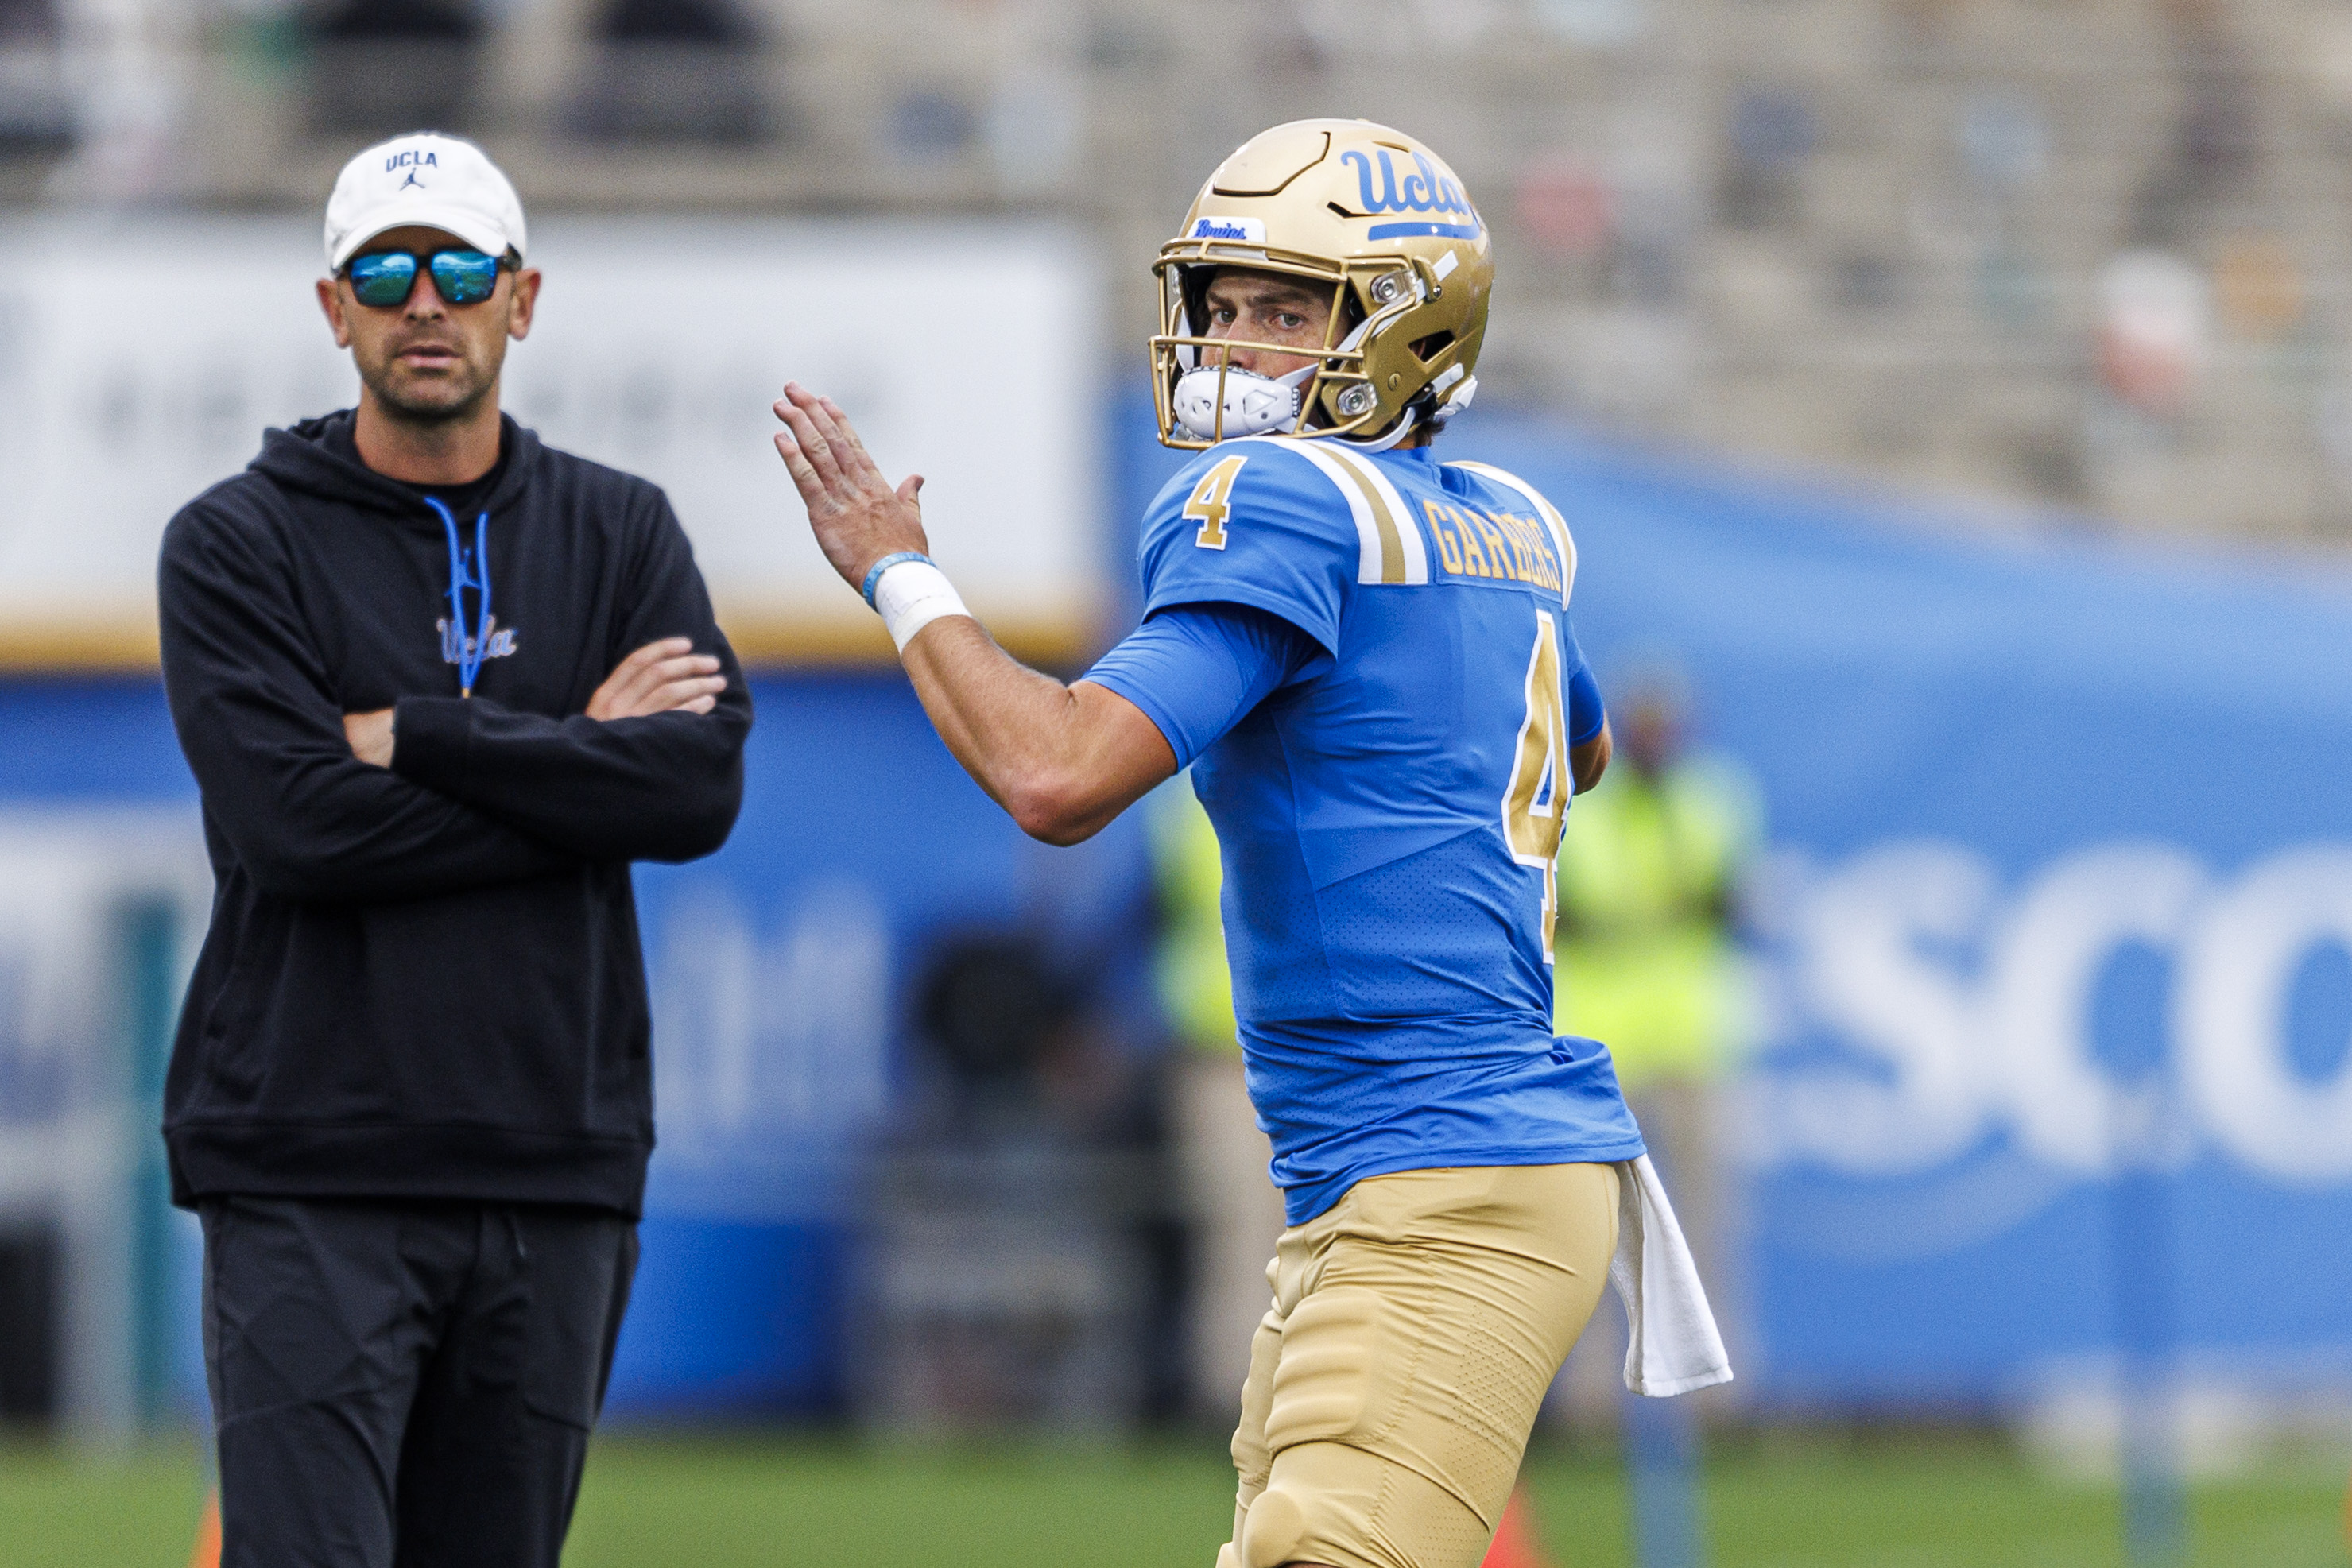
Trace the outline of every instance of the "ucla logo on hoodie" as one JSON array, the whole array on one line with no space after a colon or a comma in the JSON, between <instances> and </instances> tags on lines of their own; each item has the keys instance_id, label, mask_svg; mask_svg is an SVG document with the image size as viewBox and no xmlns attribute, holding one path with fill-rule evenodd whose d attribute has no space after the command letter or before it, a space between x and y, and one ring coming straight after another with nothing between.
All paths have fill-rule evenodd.
<instances>
[{"instance_id":1,"label":"ucla logo on hoodie","mask_svg":"<svg viewBox=\"0 0 2352 1568\"><path fill-rule=\"evenodd\" d=\"M510 656L517 652L517 633L515 630L499 628L494 616L488 619L485 648L478 655L471 638L467 638L446 616L436 621L445 663L460 665L469 658L490 659Z\"/></svg>"}]
</instances>

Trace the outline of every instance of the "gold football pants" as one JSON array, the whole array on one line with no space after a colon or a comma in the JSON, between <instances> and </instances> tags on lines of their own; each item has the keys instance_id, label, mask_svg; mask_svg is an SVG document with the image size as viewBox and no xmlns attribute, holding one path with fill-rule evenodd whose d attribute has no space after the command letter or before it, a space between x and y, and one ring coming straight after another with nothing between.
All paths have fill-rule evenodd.
<instances>
[{"instance_id":1,"label":"gold football pants","mask_svg":"<svg viewBox=\"0 0 2352 1568\"><path fill-rule=\"evenodd\" d=\"M1219 1568L1276 1568L1294 1562L1339 1568L1477 1568L1507 1502L1539 1403L1599 1300L1617 1237L1618 1173L1606 1164L1422 1170L1360 1180L1326 1213L1282 1233L1268 1274L1275 1302L1256 1332L1233 1454L1240 1479L1233 1540L1220 1553Z\"/></svg>"}]
</instances>

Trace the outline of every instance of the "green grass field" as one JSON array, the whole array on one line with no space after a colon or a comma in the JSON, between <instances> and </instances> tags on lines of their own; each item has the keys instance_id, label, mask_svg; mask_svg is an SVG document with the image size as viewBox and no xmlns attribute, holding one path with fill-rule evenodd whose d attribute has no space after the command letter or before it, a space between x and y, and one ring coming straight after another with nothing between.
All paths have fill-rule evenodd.
<instances>
[{"instance_id":1,"label":"green grass field","mask_svg":"<svg viewBox=\"0 0 2352 1568\"><path fill-rule=\"evenodd\" d=\"M755 1564L935 1565L950 1568L1207 1568L1229 1521L1231 1478L1217 1444L1051 1445L1010 1442L960 1449L904 1448L802 1438L657 1436L630 1432L602 1440L592 1462L567 1561L571 1568L735 1568ZM2045 1479L1992 1438L1905 1435L1891 1438L1752 1437L1717 1456L1706 1478L1707 1528L1717 1568L2123 1568L2114 1493ZM183 1568L201 1498L202 1480L193 1448L162 1444L103 1464L21 1444L0 1448L0 1563L10 1568ZM2342 1473L2316 1460L2196 1489L2193 1563L2213 1568L2343 1568ZM1622 1471L1599 1456L1543 1448L1525 1472L1556 1568L1631 1568Z\"/></svg>"}]
</instances>

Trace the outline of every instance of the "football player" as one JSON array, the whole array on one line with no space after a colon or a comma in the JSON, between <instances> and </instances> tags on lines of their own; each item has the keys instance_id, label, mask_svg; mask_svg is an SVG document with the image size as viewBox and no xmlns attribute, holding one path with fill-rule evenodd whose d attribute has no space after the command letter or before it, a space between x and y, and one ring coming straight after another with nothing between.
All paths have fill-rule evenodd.
<instances>
[{"instance_id":1,"label":"football player","mask_svg":"<svg viewBox=\"0 0 2352 1568\"><path fill-rule=\"evenodd\" d=\"M1022 666L992 643L925 553L916 476L891 487L831 400L789 385L777 443L830 562L881 612L923 706L959 761L1033 836L1075 843L1183 768L1215 824L1224 866L1223 914L1249 1085L1287 1207L1233 1446L1241 1488L1221 1568L1472 1568L1501 1518L1539 1402L1595 1304L1619 1239L1621 1197L1655 1189L1604 1047L1551 1034L1554 859L1570 800L1607 765L1610 731L1568 621L1577 553L1561 515L1528 483L1483 464L1437 462L1430 442L1471 401L1494 274L1488 231L1448 166L1412 138L1363 120L1306 120L1263 132L1219 166L1156 261L1166 315L1150 350L1161 441L1201 452L1153 501L1141 535L1145 623L1070 686ZM1723 1381L1720 1346L1694 1289L1662 1332L1698 1342L1677 1386Z\"/></svg>"}]
</instances>

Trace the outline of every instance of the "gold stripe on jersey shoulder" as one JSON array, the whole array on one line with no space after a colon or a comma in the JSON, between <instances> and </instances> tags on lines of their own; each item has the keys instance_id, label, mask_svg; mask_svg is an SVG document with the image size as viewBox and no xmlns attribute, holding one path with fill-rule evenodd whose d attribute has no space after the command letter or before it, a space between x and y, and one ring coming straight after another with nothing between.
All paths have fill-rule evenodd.
<instances>
[{"instance_id":1,"label":"gold stripe on jersey shoulder","mask_svg":"<svg viewBox=\"0 0 2352 1568\"><path fill-rule=\"evenodd\" d=\"M1371 515L1381 541L1381 583L1400 585L1407 580L1405 553L1399 521L1381 495L1381 488L1362 466L1363 460L1356 455L1334 448L1329 453L1361 494Z\"/></svg>"},{"instance_id":2,"label":"gold stripe on jersey shoulder","mask_svg":"<svg viewBox=\"0 0 2352 1568\"><path fill-rule=\"evenodd\" d=\"M1399 494L1366 458L1328 441L1283 441L1279 444L1309 459L1339 489L1357 525L1360 540L1359 583L1388 585L1426 584L1429 580L1427 555L1419 528Z\"/></svg>"}]
</instances>

